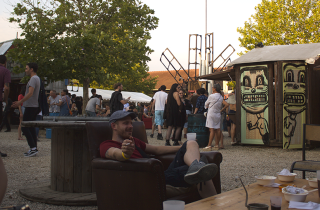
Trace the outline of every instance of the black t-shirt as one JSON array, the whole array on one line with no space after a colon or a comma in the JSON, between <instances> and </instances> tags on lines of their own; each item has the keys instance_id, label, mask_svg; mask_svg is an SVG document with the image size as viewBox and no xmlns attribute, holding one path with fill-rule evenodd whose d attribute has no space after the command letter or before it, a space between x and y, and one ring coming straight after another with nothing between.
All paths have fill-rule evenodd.
<instances>
[{"instance_id":1,"label":"black t-shirt","mask_svg":"<svg viewBox=\"0 0 320 210\"><path fill-rule=\"evenodd\" d=\"M115 112L115 111L122 110L123 110L124 106L121 102L122 99L123 101L123 98L121 92L117 91L115 91L114 93L113 91L110 101L110 108L111 114Z\"/></svg>"},{"instance_id":2,"label":"black t-shirt","mask_svg":"<svg viewBox=\"0 0 320 210\"><path fill-rule=\"evenodd\" d=\"M82 114L82 107L81 109L82 105L82 102L80 101L75 101L76 106L78 110L78 113Z\"/></svg>"},{"instance_id":3,"label":"black t-shirt","mask_svg":"<svg viewBox=\"0 0 320 210\"><path fill-rule=\"evenodd\" d=\"M187 99L185 99L185 109L191 111L192 111L192 106L191 102Z\"/></svg>"}]
</instances>

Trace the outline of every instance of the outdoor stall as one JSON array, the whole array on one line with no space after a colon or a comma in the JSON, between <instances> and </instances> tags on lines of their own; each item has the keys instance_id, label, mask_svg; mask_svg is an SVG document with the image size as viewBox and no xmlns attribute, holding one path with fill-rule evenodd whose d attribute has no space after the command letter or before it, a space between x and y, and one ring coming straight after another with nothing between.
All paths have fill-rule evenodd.
<instances>
[{"instance_id":1,"label":"outdoor stall","mask_svg":"<svg viewBox=\"0 0 320 210\"><path fill-rule=\"evenodd\" d=\"M206 75L200 77L201 79L224 80L230 81L230 77L236 81L236 104L237 108L236 117L236 125L237 129L236 136L237 140L244 144L252 144L276 146L282 146L286 149L298 148L302 148L302 127L304 123L315 124L320 124L320 109L320 99L318 96L320 74L319 67L320 43L314 43L312 44L269 46L254 49L237 59L227 65L229 70ZM232 75L234 71L234 78Z\"/></svg>"}]
</instances>

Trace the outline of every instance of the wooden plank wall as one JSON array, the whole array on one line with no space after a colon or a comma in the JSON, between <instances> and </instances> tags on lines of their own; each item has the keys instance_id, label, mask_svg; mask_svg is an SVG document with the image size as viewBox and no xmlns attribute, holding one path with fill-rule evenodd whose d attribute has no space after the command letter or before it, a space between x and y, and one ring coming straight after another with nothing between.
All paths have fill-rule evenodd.
<instances>
[{"instance_id":1,"label":"wooden plank wall","mask_svg":"<svg viewBox=\"0 0 320 210\"><path fill-rule=\"evenodd\" d=\"M275 119L275 137L277 141L277 142L282 144L283 140L283 91L282 72L282 61L279 61L274 63L274 67L275 87L275 114L276 112Z\"/></svg>"},{"instance_id":2,"label":"wooden plank wall","mask_svg":"<svg viewBox=\"0 0 320 210\"><path fill-rule=\"evenodd\" d=\"M308 65L307 76L307 96L308 100L307 109L307 117L306 122L309 124L320 124L320 108L319 110L320 104L320 99L319 95L320 85L320 70L314 70L313 67L316 66L320 65L320 59L319 59L312 65Z\"/></svg>"},{"instance_id":3,"label":"wooden plank wall","mask_svg":"<svg viewBox=\"0 0 320 210\"><path fill-rule=\"evenodd\" d=\"M273 143L276 143L275 136L275 108L274 95L273 86L274 70L273 61L272 63L268 63L268 102L268 106L269 122L268 120L269 128L269 133L270 145L273 145Z\"/></svg>"},{"instance_id":4,"label":"wooden plank wall","mask_svg":"<svg viewBox=\"0 0 320 210\"><path fill-rule=\"evenodd\" d=\"M240 67L241 66L237 65L233 68L235 68L235 77L237 82L236 83L236 136L235 134L236 141L241 142L241 89L240 72Z\"/></svg>"},{"instance_id":5,"label":"wooden plank wall","mask_svg":"<svg viewBox=\"0 0 320 210\"><path fill-rule=\"evenodd\" d=\"M87 193L94 192L94 188L92 185L92 176L91 161L88 144L87 138L86 129L76 129L54 128L52 131L51 148L52 146L51 159L51 189L57 191L63 192L80 193Z\"/></svg>"}]
</instances>

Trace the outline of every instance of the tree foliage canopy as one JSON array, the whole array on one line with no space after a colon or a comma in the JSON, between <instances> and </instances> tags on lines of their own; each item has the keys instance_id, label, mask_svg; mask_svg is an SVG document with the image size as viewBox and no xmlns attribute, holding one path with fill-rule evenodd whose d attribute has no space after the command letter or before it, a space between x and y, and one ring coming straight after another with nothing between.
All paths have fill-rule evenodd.
<instances>
[{"instance_id":1,"label":"tree foliage canopy","mask_svg":"<svg viewBox=\"0 0 320 210\"><path fill-rule=\"evenodd\" d=\"M32 0L23 0L14 7L13 17L9 21L18 23L23 32L24 39L15 39L14 44L15 48L9 51L9 56L15 61L23 65L14 69L16 73L24 71L24 65L29 62L36 62L39 66L38 75L45 77L52 81L56 81L68 78L78 80L84 84L84 89L89 86L89 83L95 81L101 84L108 83L108 78L119 78L122 83L124 78L135 79L135 84L146 81L154 88L155 84L155 80L148 80L148 69L146 63L150 60L149 55L152 51L147 45L147 40L151 38L149 32L157 27L158 19L154 15L154 11L144 4L139 1L133 0L49 0L44 2L38 1L35 6ZM136 86L138 92L140 86Z\"/></svg>"},{"instance_id":2,"label":"tree foliage canopy","mask_svg":"<svg viewBox=\"0 0 320 210\"><path fill-rule=\"evenodd\" d=\"M237 28L237 30L241 36L239 39L240 43L240 47L244 47L246 52L240 52L239 56L253 49L257 43L262 42L265 46L274 45L303 44L320 42L320 31L319 27L320 23L320 0L262 0L262 2L255 7L256 13L249 18L249 21L246 21L244 27Z\"/></svg>"}]
</instances>

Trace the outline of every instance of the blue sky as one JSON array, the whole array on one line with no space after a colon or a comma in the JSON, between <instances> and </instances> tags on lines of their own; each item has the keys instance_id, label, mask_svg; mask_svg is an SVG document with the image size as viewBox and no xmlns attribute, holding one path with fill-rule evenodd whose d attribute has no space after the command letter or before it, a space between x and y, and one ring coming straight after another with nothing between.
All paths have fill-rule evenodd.
<instances>
[{"instance_id":1,"label":"blue sky","mask_svg":"<svg viewBox=\"0 0 320 210\"><path fill-rule=\"evenodd\" d=\"M151 71L160 70L166 70L159 60L162 52L168 47L186 70L188 67L188 58L189 34L200 34L203 36L202 43L203 43L202 50L204 52L205 16L205 0L163 0L159 1L153 0L140 0L151 8L155 10L155 14L159 19L159 25L157 29L151 32L152 39L148 41L148 45L155 51L150 56L151 60L148 64ZM207 33L214 32L214 57L218 56L225 47L230 44L237 50L231 57L232 61L237 58L237 53L243 50L239 46L240 42L238 40L240 34L236 31L237 27L243 27L245 22L255 12L254 7L259 4L262 0L247 0L243 1L235 0L226 0L222 1L214 0L207 0ZM2 33L0 33L0 42L15 38L18 31L20 36L21 31L16 24L9 23L8 19L13 10L12 5L20 1L18 0L0 0L0 24ZM220 65L216 63L215 66Z\"/></svg>"}]
</instances>

